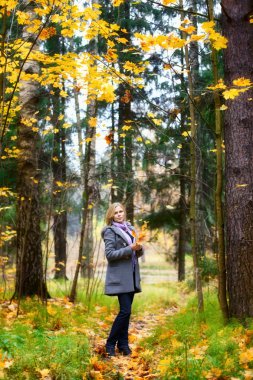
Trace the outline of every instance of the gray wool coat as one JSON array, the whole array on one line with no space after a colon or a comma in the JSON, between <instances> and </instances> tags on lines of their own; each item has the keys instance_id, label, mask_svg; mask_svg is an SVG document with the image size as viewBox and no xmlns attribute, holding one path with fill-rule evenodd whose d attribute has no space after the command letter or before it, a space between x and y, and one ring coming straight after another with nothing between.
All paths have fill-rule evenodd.
<instances>
[{"instance_id":1,"label":"gray wool coat","mask_svg":"<svg viewBox=\"0 0 253 380\"><path fill-rule=\"evenodd\" d=\"M135 288L134 284L132 258L133 251L120 228L113 226L106 226L102 232L102 236L105 243L105 253L108 263L105 284L105 295L117 295L121 293L136 292L141 292L140 277L138 258L143 255L143 250L136 251L137 261L135 268ZM128 227L133 230L132 226Z\"/></svg>"}]
</instances>

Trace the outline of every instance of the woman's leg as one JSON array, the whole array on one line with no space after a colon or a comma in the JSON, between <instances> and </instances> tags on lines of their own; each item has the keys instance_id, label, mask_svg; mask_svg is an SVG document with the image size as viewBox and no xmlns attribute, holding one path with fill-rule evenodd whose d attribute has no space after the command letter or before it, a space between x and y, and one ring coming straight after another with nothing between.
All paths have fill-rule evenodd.
<instances>
[{"instance_id":1,"label":"woman's leg","mask_svg":"<svg viewBox=\"0 0 253 380\"><path fill-rule=\"evenodd\" d=\"M115 347L117 341L121 338L122 341L122 332L123 334L123 341L127 346L128 344L128 331L129 321L131 313L131 307L134 295L134 293L123 293L118 295L119 304L120 306L120 310L116 318L115 319L111 329L111 331L107 340L106 347L109 348Z\"/></svg>"},{"instance_id":2,"label":"woman's leg","mask_svg":"<svg viewBox=\"0 0 253 380\"><path fill-rule=\"evenodd\" d=\"M119 349L126 348L128 348L128 334L129 324L131 312L131 306L133 301L134 295L134 293L129 293L129 300L131 303L129 307L130 309L130 313L129 313L127 318L125 318L124 326L123 324L122 327L118 337L118 341L117 345Z\"/></svg>"}]
</instances>

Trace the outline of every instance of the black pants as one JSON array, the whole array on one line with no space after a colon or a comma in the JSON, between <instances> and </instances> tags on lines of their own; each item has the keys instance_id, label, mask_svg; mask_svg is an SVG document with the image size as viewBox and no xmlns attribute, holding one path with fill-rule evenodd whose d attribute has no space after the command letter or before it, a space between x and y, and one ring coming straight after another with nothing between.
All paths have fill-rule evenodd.
<instances>
[{"instance_id":1,"label":"black pants","mask_svg":"<svg viewBox=\"0 0 253 380\"><path fill-rule=\"evenodd\" d=\"M128 333L129 323L131 312L131 307L133 300L134 296L134 292L130 293L123 293L118 295L119 304L120 306L120 310L112 325L111 331L106 344L113 347L117 344L119 348L128 347Z\"/></svg>"}]
</instances>

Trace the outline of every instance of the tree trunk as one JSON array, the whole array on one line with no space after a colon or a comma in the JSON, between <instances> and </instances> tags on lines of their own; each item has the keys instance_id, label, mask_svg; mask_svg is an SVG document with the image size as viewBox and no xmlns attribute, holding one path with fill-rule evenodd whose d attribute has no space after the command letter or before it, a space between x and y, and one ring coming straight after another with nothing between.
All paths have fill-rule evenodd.
<instances>
[{"instance_id":1,"label":"tree trunk","mask_svg":"<svg viewBox=\"0 0 253 380\"><path fill-rule=\"evenodd\" d=\"M125 90L125 86L121 83L119 86L118 95L119 99L118 118L118 126L117 131L118 135L117 148L117 154L116 152L117 160L117 178L118 178L116 182L117 188L117 201L119 202L123 202L124 197L125 193L125 149L124 138L120 135L123 133L122 128L124 124L125 116L125 104L122 99L124 98Z\"/></svg>"},{"instance_id":2,"label":"tree trunk","mask_svg":"<svg viewBox=\"0 0 253 380\"><path fill-rule=\"evenodd\" d=\"M180 188L179 211L179 230L177 259L178 265L178 281L185 281L185 264L186 242L186 226L188 210L187 211L186 192L186 184L187 186L186 177L188 171L186 167L187 157L189 155L187 151L187 143L182 140L182 146L180 150L179 164L180 176ZM181 112L180 128L181 134L186 130L186 113L183 107L184 99L182 95L180 104ZM180 79L182 87L181 93L183 94L185 91L185 81L183 73L180 74ZM182 49L181 54L181 62L182 68L184 65L184 53Z\"/></svg>"},{"instance_id":3,"label":"tree trunk","mask_svg":"<svg viewBox=\"0 0 253 380\"><path fill-rule=\"evenodd\" d=\"M2 153L2 146L3 132L4 132L2 128L3 123L4 109L5 85L4 68L6 64L6 60L7 60L5 53L5 48L7 32L7 9L5 6L4 11L3 15L2 13L1 26L1 58L2 62L3 60L5 61L4 65L2 64L3 70L4 71L0 73L0 142L0 156Z\"/></svg>"},{"instance_id":4,"label":"tree trunk","mask_svg":"<svg viewBox=\"0 0 253 380\"><path fill-rule=\"evenodd\" d=\"M180 189L179 212L180 212L179 219L179 227L178 250L177 259L178 263L178 281L181 281L185 280L185 264L186 242L186 225L187 215L186 192L186 144L182 142L182 147L180 151L179 165L180 171ZM185 117L183 110L181 112L181 131L183 132L185 129Z\"/></svg>"},{"instance_id":5,"label":"tree trunk","mask_svg":"<svg viewBox=\"0 0 253 380\"><path fill-rule=\"evenodd\" d=\"M98 187L96 181L96 126L89 126L89 121L97 116L97 103L96 99L90 101L87 107L87 119L88 123L86 133L86 138L90 138L93 140L86 143L85 148L85 158L83 163L84 183L84 194L85 194L83 198L85 202L88 202L88 206L86 215L86 219L84 231L84 241L82 257L82 275L89 278L93 277L94 236L93 228L94 214L94 207L97 202L98 198ZM83 208L87 207L84 203Z\"/></svg>"},{"instance_id":6,"label":"tree trunk","mask_svg":"<svg viewBox=\"0 0 253 380\"><path fill-rule=\"evenodd\" d=\"M226 240L227 268L229 303L229 316L241 319L253 316L253 278L252 274L253 270L253 164L253 132L252 128L253 112L252 103L249 99L253 97L252 89L233 100L227 102L228 108L225 112L224 124L225 149L226 211ZM253 9L252 0L239 1L233 0L223 0L223 7L222 22L224 34L228 40L228 47L224 51L224 58L225 80L227 85L232 85L232 81L237 78L244 77L253 82L253 48L252 44L253 38L253 25L248 21Z\"/></svg>"},{"instance_id":7,"label":"tree trunk","mask_svg":"<svg viewBox=\"0 0 253 380\"><path fill-rule=\"evenodd\" d=\"M83 148L83 137L81 121L81 117L79 99L79 90L76 82L75 80L74 93L75 109L77 128L78 138L79 156L80 166L81 178L81 182L83 179L83 163L84 159Z\"/></svg>"},{"instance_id":8,"label":"tree trunk","mask_svg":"<svg viewBox=\"0 0 253 380\"><path fill-rule=\"evenodd\" d=\"M204 132L202 126L202 121L200 117L199 113L196 107L197 106L196 95L200 83L199 64L199 52L198 43L192 41L189 45L189 61L191 69L191 75L193 88L193 92L191 101L194 103L194 109L196 129L196 142L195 146L196 164L196 253L199 258L203 257L205 253L205 225L204 210L203 187L203 159L202 154L203 138ZM191 4L189 10L196 14L197 11L197 4L196 0L191 0ZM197 19L191 15L190 18L197 31Z\"/></svg>"},{"instance_id":9,"label":"tree trunk","mask_svg":"<svg viewBox=\"0 0 253 380\"><path fill-rule=\"evenodd\" d=\"M113 187L112 185L110 197L111 198L111 202L114 203L117 201L117 191L115 187L116 181L117 176L116 175L117 167L115 167L115 162L117 155L116 156L115 135L115 114L114 103L112 103L111 108L111 118L112 126L111 130L112 136L110 147L111 145L111 168L110 166L111 172L111 176Z\"/></svg>"},{"instance_id":10,"label":"tree trunk","mask_svg":"<svg viewBox=\"0 0 253 380\"><path fill-rule=\"evenodd\" d=\"M191 179L190 202L190 214L191 236L191 245L193 258L194 268L194 276L196 284L196 289L198 300L198 310L203 312L204 306L201 275L199 264L199 259L196 246L196 143L197 145L196 136L196 132L195 113L193 100L194 98L194 90L190 63L188 46L185 44L185 60L187 73L188 77L189 95L189 104L191 123L191 138L190 147L191 165L190 163L191 171ZM180 0L180 5L183 9L183 2L184 1Z\"/></svg>"},{"instance_id":11,"label":"tree trunk","mask_svg":"<svg viewBox=\"0 0 253 380\"><path fill-rule=\"evenodd\" d=\"M37 132L32 131L31 127L26 125L26 120L37 119L37 107L39 95L39 88L36 81L29 80L20 82L20 101L21 109L20 114L21 120L18 129L18 147L20 150L18 157L18 172L17 189L18 195L17 218L17 255L15 291L14 296L18 298L28 296L37 295L44 299L48 296L45 280L43 274L40 222L39 187L38 182L38 146L39 136ZM38 74L39 72L39 65L37 61L28 60L24 66L24 72ZM31 18L35 17L33 11L34 3L27 4ZM27 40L30 36L24 27L22 39ZM38 49L37 44L33 49Z\"/></svg>"},{"instance_id":12,"label":"tree trunk","mask_svg":"<svg viewBox=\"0 0 253 380\"><path fill-rule=\"evenodd\" d=\"M69 298L71 302L74 302L76 298L77 286L79 273L82 263L84 257L89 258L90 265L92 258L87 256L89 253L86 249L86 243L85 239L90 231L86 232L88 224L89 216L89 211L93 209L89 207L94 200L96 187L92 186L94 178L91 174L93 173L93 165L95 161L95 128L90 128L90 134L86 137L94 138L92 141L87 142L85 149L85 155L84 166L85 170L84 179L84 185L82 201L82 211L82 224L80 237L79 252L78 259L77 263L70 296ZM89 109L91 113L87 116L96 115L96 106L97 102L95 100L89 104Z\"/></svg>"},{"instance_id":13,"label":"tree trunk","mask_svg":"<svg viewBox=\"0 0 253 380\"><path fill-rule=\"evenodd\" d=\"M53 221L54 246L55 258L55 279L62 278L66 279L67 247L66 235L67 225L67 213L64 206L64 189L59 192L59 186L57 186L57 182L66 182L66 166L65 137L65 133L63 129L60 125L59 117L61 113L61 102L58 89L56 90L53 99L53 111L52 122L54 129L58 129L59 132L54 133L53 148L53 157L56 157L52 161L53 180L54 184L53 201L54 212Z\"/></svg>"},{"instance_id":14,"label":"tree trunk","mask_svg":"<svg viewBox=\"0 0 253 380\"><path fill-rule=\"evenodd\" d=\"M226 262L225 253L224 230L223 201L222 203L223 183L223 164L222 141L223 132L220 106L221 108L221 100L219 92L214 91L215 120L216 148L216 184L215 197L216 223L218 258L218 297L221 310L225 321L228 319L228 308L226 282ZM214 86L218 84L218 62L217 53L213 47L212 49L212 66L214 82ZM209 20L213 22L214 16L214 9L213 0L207 0L207 4L209 16Z\"/></svg>"},{"instance_id":15,"label":"tree trunk","mask_svg":"<svg viewBox=\"0 0 253 380\"><path fill-rule=\"evenodd\" d=\"M120 153L118 164L118 170L122 172L120 196L123 196L126 209L127 218L132 224L134 217L134 182L133 159L133 142L132 131L126 131L126 136L124 139L124 158ZM122 83L119 87L119 133L119 144L123 143L123 139L120 136L120 134L124 132L122 129L126 120L132 120L131 107L131 95L129 87ZM127 36L131 36L130 19L130 2L129 0L120 6L121 18L120 23L121 27L126 29L128 33ZM129 58L120 52L119 56L121 71L125 72L123 67L125 63ZM131 45L130 37L128 37L129 41ZM126 38L126 34L122 37Z\"/></svg>"}]
</instances>

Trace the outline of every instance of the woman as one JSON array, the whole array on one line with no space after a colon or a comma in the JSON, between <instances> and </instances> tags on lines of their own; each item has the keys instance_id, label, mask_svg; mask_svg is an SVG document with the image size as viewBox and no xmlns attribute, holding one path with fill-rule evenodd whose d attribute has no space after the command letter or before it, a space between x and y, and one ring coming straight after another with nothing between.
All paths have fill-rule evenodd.
<instances>
[{"instance_id":1,"label":"woman","mask_svg":"<svg viewBox=\"0 0 253 380\"><path fill-rule=\"evenodd\" d=\"M103 229L102 234L105 244L105 254L108 261L105 284L105 295L118 296L120 311L115 319L106 343L106 352L108 356L115 356L115 347L117 343L118 351L124 355L131 355L131 350L128 344L128 331L131 312L131 307L135 293L141 292L138 259L143 253L142 246L136 242L134 230L130 223L126 222L126 212L124 206L120 203L113 203L106 212L106 220L107 226Z\"/></svg>"}]
</instances>

